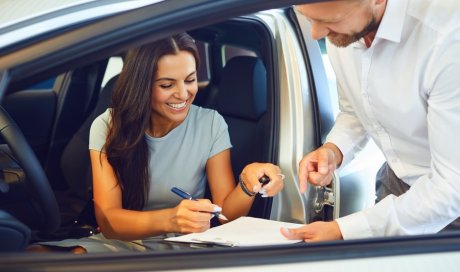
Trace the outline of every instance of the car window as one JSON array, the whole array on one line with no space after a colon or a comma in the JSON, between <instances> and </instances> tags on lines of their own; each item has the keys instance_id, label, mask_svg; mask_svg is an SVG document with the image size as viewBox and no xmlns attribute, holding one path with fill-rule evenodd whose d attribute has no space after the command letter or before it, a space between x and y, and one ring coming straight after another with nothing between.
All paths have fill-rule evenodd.
<instances>
[{"instance_id":1,"label":"car window","mask_svg":"<svg viewBox=\"0 0 460 272\"><path fill-rule=\"evenodd\" d=\"M225 84L217 80L216 84L217 96L208 98L220 100L220 103L210 103L226 120L232 142L232 162L235 167L235 176L238 176L244 166L254 161L275 162L277 132L274 128L278 122L276 114L278 103L273 102L278 88L274 83L276 75L273 69L265 69L277 62L274 53L275 49L272 45L272 37L263 23L256 20L251 21L252 28L247 28L247 24L235 19L231 19L215 26L206 26L195 30L193 37L198 41L202 63L200 73L203 79L211 80L215 76L223 76L218 73L227 73ZM60 207L67 217L62 220L65 226L81 228L80 224L87 224L85 216L75 218L72 209L94 212L90 203L87 210L84 206L87 197L89 201L87 181L92 175L84 168L80 168L87 160L87 144L83 141L88 139L88 131L90 123L86 117L94 118L98 116L97 110L101 97L106 97L102 90L99 96L94 94L103 89L110 90L110 80L121 71L124 62L120 56L112 56L107 60L98 55L98 59L89 63L92 59L80 66L74 63L59 69L59 73L68 74L63 81L68 84L68 89L63 85L62 92L63 98L54 99L55 108L48 107L50 115L48 119L53 125L48 131L40 130L48 135L44 137L45 158L42 164L47 168L51 185L57 191L63 188L69 188L70 193L80 198L78 203L72 203L73 198L59 197ZM254 207L249 214L269 219L272 199L259 197L254 202ZM223 32L227 40L223 44L219 41L207 41L205 35L208 31ZM250 36L259 35L260 40L249 40L239 37L242 31L248 31ZM21 103L21 114L27 106L23 99L14 103ZM69 238L68 233L61 237L58 233L50 239ZM76 138L79 145L78 148L68 146ZM215 49L211 57L208 50L212 42ZM76 151L82 151L85 158L72 154ZM241 107L240 101L249 101L249 106ZM219 90L226 90L226 96L219 96ZM127 50L140 44L131 44L123 50ZM34 124L29 118L25 118L28 126ZM81 106L90 107L91 111L83 111ZM37 236L33 241L50 238ZM67 133L58 138L52 138L62 132ZM29 110L27 114L39 116L33 111ZM211 64L210 58L221 61ZM239 76L242 69L248 76ZM58 109L61 116L52 116ZM239 94L237 99L232 98L235 92ZM83 230L93 231L84 225ZM257 113L252 112L257 105ZM81 234L71 233L74 237ZM22 219L27 217L24 212ZM86 134L80 132L86 129ZM36 99L30 95L29 99ZM77 101L83 105L76 105ZM67 103L58 103L63 100ZM209 71L214 70L214 75Z\"/></svg>"},{"instance_id":2,"label":"car window","mask_svg":"<svg viewBox=\"0 0 460 272\"><path fill-rule=\"evenodd\" d=\"M332 102L334 116L338 116L337 115L339 111L338 99L337 90L336 79L335 74L330 63L325 43L325 38L318 40L318 43L320 48L324 66L326 74Z\"/></svg>"},{"instance_id":3,"label":"car window","mask_svg":"<svg viewBox=\"0 0 460 272\"><path fill-rule=\"evenodd\" d=\"M110 57L101 83L101 88L105 87L108 81L121 72L123 65L123 60L121 56L112 56L114 57Z\"/></svg>"},{"instance_id":4,"label":"car window","mask_svg":"<svg viewBox=\"0 0 460 272\"><path fill-rule=\"evenodd\" d=\"M54 84L56 80L56 78L54 77L47 80L43 81L42 81L31 86L26 89L30 90L39 90L48 89L52 89Z\"/></svg>"},{"instance_id":5,"label":"car window","mask_svg":"<svg viewBox=\"0 0 460 272\"><path fill-rule=\"evenodd\" d=\"M206 87L211 77L210 72L210 60L209 47L209 43L202 41L196 40L196 44L200 55L200 64L198 68L197 74L198 74L197 78L198 78L200 86L200 88Z\"/></svg>"}]
</instances>

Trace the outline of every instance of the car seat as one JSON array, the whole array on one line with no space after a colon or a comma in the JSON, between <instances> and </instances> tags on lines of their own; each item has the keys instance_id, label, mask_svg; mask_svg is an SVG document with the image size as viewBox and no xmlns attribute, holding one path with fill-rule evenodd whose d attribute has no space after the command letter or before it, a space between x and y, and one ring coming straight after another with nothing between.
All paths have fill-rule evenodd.
<instances>
[{"instance_id":1,"label":"car seat","mask_svg":"<svg viewBox=\"0 0 460 272\"><path fill-rule=\"evenodd\" d=\"M80 127L70 140L64 149L60 159L60 163L63 175L70 190L63 192L56 192L56 198L61 211L61 229L59 233L55 233L53 237L48 236L44 237L34 237L35 240L51 240L61 238L76 238L90 235L95 230L96 224L93 208L92 193L92 181L90 157L88 148L89 144L89 133L92 123L96 117L103 113L109 107L113 88L118 77L116 76L109 80L100 93L96 105Z\"/></svg>"},{"instance_id":2,"label":"car seat","mask_svg":"<svg viewBox=\"0 0 460 272\"><path fill-rule=\"evenodd\" d=\"M233 146L231 153L233 172L237 179L244 167L248 164L254 162L264 162L268 161L269 136L270 134L268 123L267 110L267 78L265 66L260 58L249 56L238 56L230 59L223 69L216 99L216 109L224 118L228 125L231 142ZM268 218L271 202L271 198L261 198L258 196L255 201L250 213L251 216L264 218Z\"/></svg>"}]
</instances>

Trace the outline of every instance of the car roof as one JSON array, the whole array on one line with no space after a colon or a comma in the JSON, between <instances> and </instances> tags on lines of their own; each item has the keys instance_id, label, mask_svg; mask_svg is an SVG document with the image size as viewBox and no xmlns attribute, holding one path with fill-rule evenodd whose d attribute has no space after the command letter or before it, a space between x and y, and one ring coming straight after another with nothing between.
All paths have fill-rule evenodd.
<instances>
[{"instance_id":1,"label":"car roof","mask_svg":"<svg viewBox=\"0 0 460 272\"><path fill-rule=\"evenodd\" d=\"M0 22L0 35L2 35L0 42L0 48L4 47L47 33L61 29L67 28L73 25L77 25L97 19L138 8L163 1L164 0L43 0L39 1L31 0L23 1L10 1L0 4L0 8L3 12Z\"/></svg>"},{"instance_id":2,"label":"car roof","mask_svg":"<svg viewBox=\"0 0 460 272\"><path fill-rule=\"evenodd\" d=\"M7 25L15 24L22 21L55 11L65 9L69 7L81 5L81 4L90 2L94 2L96 0L48 0L40 1L26 0L21 1L7 1L0 4L0 8L5 11L8 11L0 17L0 29Z\"/></svg>"}]
</instances>

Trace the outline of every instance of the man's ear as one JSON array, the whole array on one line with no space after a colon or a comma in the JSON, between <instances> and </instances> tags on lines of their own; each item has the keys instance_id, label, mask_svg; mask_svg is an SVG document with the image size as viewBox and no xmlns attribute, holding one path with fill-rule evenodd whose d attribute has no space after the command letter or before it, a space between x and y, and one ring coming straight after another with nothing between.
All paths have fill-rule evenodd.
<instances>
[{"instance_id":1,"label":"man's ear","mask_svg":"<svg viewBox=\"0 0 460 272\"><path fill-rule=\"evenodd\" d=\"M377 9L378 14L382 14L382 16L386 8L387 0L373 0L374 2L374 7L376 11Z\"/></svg>"}]
</instances>

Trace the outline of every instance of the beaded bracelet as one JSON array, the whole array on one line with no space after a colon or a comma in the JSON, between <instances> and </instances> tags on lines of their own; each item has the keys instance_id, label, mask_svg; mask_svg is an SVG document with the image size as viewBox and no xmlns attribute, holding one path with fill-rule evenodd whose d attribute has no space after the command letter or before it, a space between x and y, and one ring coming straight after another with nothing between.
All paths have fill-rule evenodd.
<instances>
[{"instance_id":1,"label":"beaded bracelet","mask_svg":"<svg viewBox=\"0 0 460 272\"><path fill-rule=\"evenodd\" d=\"M239 184L242 190L247 196L252 197L256 195L256 193L254 192L249 191L242 179L240 174L239 179Z\"/></svg>"}]
</instances>

